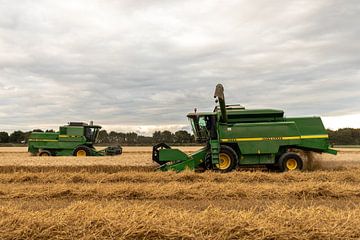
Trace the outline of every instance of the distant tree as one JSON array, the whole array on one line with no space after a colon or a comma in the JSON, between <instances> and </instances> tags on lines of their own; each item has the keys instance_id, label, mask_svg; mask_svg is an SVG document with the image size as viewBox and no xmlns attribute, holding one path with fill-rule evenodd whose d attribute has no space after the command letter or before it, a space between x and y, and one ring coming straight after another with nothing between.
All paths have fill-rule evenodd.
<instances>
[{"instance_id":1,"label":"distant tree","mask_svg":"<svg viewBox=\"0 0 360 240\"><path fill-rule=\"evenodd\" d=\"M161 141L167 143L173 143L174 141L174 133L173 135L170 131L166 130L162 132L161 133Z\"/></svg>"},{"instance_id":2,"label":"distant tree","mask_svg":"<svg viewBox=\"0 0 360 240\"><path fill-rule=\"evenodd\" d=\"M126 138L126 143L131 144L137 143L137 139L138 137L137 133L133 132L129 133L126 133L126 137L125 140Z\"/></svg>"},{"instance_id":3,"label":"distant tree","mask_svg":"<svg viewBox=\"0 0 360 240\"><path fill-rule=\"evenodd\" d=\"M115 133L117 134L118 142L121 143L126 143L127 139L126 141L126 133L118 132L120 133Z\"/></svg>"},{"instance_id":4,"label":"distant tree","mask_svg":"<svg viewBox=\"0 0 360 240\"><path fill-rule=\"evenodd\" d=\"M162 131L155 131L153 134L152 139L153 137L153 142L156 143L160 143L162 141L161 132Z\"/></svg>"},{"instance_id":5,"label":"distant tree","mask_svg":"<svg viewBox=\"0 0 360 240\"><path fill-rule=\"evenodd\" d=\"M0 143L8 143L9 141L9 134L6 132L0 132Z\"/></svg>"},{"instance_id":6,"label":"distant tree","mask_svg":"<svg viewBox=\"0 0 360 240\"><path fill-rule=\"evenodd\" d=\"M118 133L114 131L111 131L108 135L109 142L112 143L124 143L125 141L125 134L121 133Z\"/></svg>"},{"instance_id":7,"label":"distant tree","mask_svg":"<svg viewBox=\"0 0 360 240\"><path fill-rule=\"evenodd\" d=\"M10 134L9 138L9 142L14 143L20 143L25 142L25 133L21 131L14 131L14 132Z\"/></svg>"},{"instance_id":8,"label":"distant tree","mask_svg":"<svg viewBox=\"0 0 360 240\"><path fill-rule=\"evenodd\" d=\"M353 140L352 138L351 129L341 129L337 131L337 140L339 143L340 144L352 144Z\"/></svg>"},{"instance_id":9,"label":"distant tree","mask_svg":"<svg viewBox=\"0 0 360 240\"><path fill-rule=\"evenodd\" d=\"M117 133L114 131L112 131L108 134L109 142L114 143L118 143L117 138Z\"/></svg>"},{"instance_id":10,"label":"distant tree","mask_svg":"<svg viewBox=\"0 0 360 240\"><path fill-rule=\"evenodd\" d=\"M51 132L49 133L53 132L51 133L56 132L52 129L48 129L44 132Z\"/></svg>"},{"instance_id":11,"label":"distant tree","mask_svg":"<svg viewBox=\"0 0 360 240\"><path fill-rule=\"evenodd\" d=\"M43 132L43 130L39 129L35 129L31 132Z\"/></svg>"},{"instance_id":12,"label":"distant tree","mask_svg":"<svg viewBox=\"0 0 360 240\"><path fill-rule=\"evenodd\" d=\"M139 144L140 143L143 144L147 144L149 145L153 143L153 139L152 137L142 136L138 136L137 140Z\"/></svg>"},{"instance_id":13,"label":"distant tree","mask_svg":"<svg viewBox=\"0 0 360 240\"><path fill-rule=\"evenodd\" d=\"M180 130L176 132L175 131L174 139L175 137L175 142L180 143L190 143L192 140L191 134L184 130Z\"/></svg>"},{"instance_id":14,"label":"distant tree","mask_svg":"<svg viewBox=\"0 0 360 240\"><path fill-rule=\"evenodd\" d=\"M329 130L328 129L329 138L331 143L337 145L359 145L360 143L360 129L346 128L342 128L344 129L339 129L335 131Z\"/></svg>"},{"instance_id":15,"label":"distant tree","mask_svg":"<svg viewBox=\"0 0 360 240\"><path fill-rule=\"evenodd\" d=\"M109 143L109 136L106 130L101 130L99 133L98 139L98 143Z\"/></svg>"}]
</instances>

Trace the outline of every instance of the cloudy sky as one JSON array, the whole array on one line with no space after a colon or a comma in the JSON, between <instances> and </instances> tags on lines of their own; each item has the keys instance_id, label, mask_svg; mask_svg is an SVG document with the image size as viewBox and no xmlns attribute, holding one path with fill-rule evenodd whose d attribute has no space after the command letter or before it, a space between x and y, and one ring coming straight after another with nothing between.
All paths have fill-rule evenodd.
<instances>
[{"instance_id":1,"label":"cloudy sky","mask_svg":"<svg viewBox=\"0 0 360 240\"><path fill-rule=\"evenodd\" d=\"M196 107L201 111L212 110L215 104L212 97L216 83L224 83L227 103L240 103L249 108L283 108L288 116L301 115L322 115L326 127L335 129L341 127L360 127L360 0L312 0L306 1L270 0L198 1L124 0L114 1L76 0L70 1L46 0L0 0L0 130L11 131L15 129L30 130L34 128L54 128L70 121L87 121L92 120L110 130L132 131L147 134L156 129L167 129L174 130L187 127L186 113Z\"/></svg>"}]
</instances>

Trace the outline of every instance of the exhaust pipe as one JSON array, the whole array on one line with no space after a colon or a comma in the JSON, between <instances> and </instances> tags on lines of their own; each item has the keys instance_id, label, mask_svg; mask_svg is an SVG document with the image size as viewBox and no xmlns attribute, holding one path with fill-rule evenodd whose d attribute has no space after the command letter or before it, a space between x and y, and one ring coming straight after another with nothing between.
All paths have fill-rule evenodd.
<instances>
[{"instance_id":1,"label":"exhaust pipe","mask_svg":"<svg viewBox=\"0 0 360 240\"><path fill-rule=\"evenodd\" d=\"M222 84L217 84L216 88L215 89L214 98L218 98L217 99L219 103L221 112L221 116L222 122L228 122L228 118L227 117L225 101L224 92L224 88Z\"/></svg>"}]
</instances>

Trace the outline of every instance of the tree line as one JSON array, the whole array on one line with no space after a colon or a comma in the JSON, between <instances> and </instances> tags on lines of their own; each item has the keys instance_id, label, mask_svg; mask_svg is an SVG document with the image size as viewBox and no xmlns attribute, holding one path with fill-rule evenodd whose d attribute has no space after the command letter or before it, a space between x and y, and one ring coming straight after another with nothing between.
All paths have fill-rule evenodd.
<instances>
[{"instance_id":1,"label":"tree line","mask_svg":"<svg viewBox=\"0 0 360 240\"><path fill-rule=\"evenodd\" d=\"M167 130L163 131L156 131L150 136L146 136L140 135L134 132L126 133L112 131L108 132L105 130L100 130L99 135L97 143L100 144L115 144L115 143L127 145L150 145L161 142L180 144L192 144L196 142L193 135L184 130L180 130L173 133ZM330 143L334 145L360 145L360 129L348 128L343 128L334 131L332 130L327 130L329 135ZM10 134L4 131L0 133L0 143L10 143L17 144L26 143L28 139L31 132L14 131ZM44 131L40 129L36 129L33 131L40 132ZM52 130L47 130L44 132L55 132Z\"/></svg>"},{"instance_id":2,"label":"tree line","mask_svg":"<svg viewBox=\"0 0 360 240\"><path fill-rule=\"evenodd\" d=\"M330 142L331 144L336 145L360 145L360 128L355 129L353 128L343 128L335 131L329 130L328 131Z\"/></svg>"},{"instance_id":3,"label":"tree line","mask_svg":"<svg viewBox=\"0 0 360 240\"><path fill-rule=\"evenodd\" d=\"M193 135L188 132L184 130L180 130L173 133L167 130L163 131L156 131L150 136L146 136L140 135L134 132L126 133L112 131L108 132L105 130L101 130L97 140L97 144L112 144L137 145L149 145L161 142L180 144L190 144L195 143L195 139ZM16 144L27 143L31 132L15 131L10 134L4 131L0 133L0 143L11 143ZM44 131L40 129L36 129L32 132L44 132ZM46 130L45 132L54 132L54 130Z\"/></svg>"}]
</instances>

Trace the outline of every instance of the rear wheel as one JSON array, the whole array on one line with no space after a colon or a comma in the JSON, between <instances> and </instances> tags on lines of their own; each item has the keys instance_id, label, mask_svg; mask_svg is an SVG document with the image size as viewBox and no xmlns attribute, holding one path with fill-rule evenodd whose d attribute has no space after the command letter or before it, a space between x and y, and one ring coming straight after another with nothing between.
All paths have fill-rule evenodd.
<instances>
[{"instance_id":1,"label":"rear wheel","mask_svg":"<svg viewBox=\"0 0 360 240\"><path fill-rule=\"evenodd\" d=\"M219 158L219 163L217 164L215 164L215 169L220 171L221 172L229 172L235 169L237 165L238 157L236 153L232 148L228 146L222 145L220 149Z\"/></svg>"},{"instance_id":2,"label":"rear wheel","mask_svg":"<svg viewBox=\"0 0 360 240\"><path fill-rule=\"evenodd\" d=\"M51 156L51 152L47 150L41 150L38 155L39 156L43 157L47 157Z\"/></svg>"},{"instance_id":3,"label":"rear wheel","mask_svg":"<svg viewBox=\"0 0 360 240\"><path fill-rule=\"evenodd\" d=\"M89 156L91 155L91 151L90 148L89 148L85 146L80 146L76 148L73 153L74 156L81 157Z\"/></svg>"},{"instance_id":4,"label":"rear wheel","mask_svg":"<svg viewBox=\"0 0 360 240\"><path fill-rule=\"evenodd\" d=\"M303 162L300 156L295 153L291 152L287 152L282 155L279 160L279 165L280 169L282 172L291 171L302 170L303 166Z\"/></svg>"}]
</instances>

